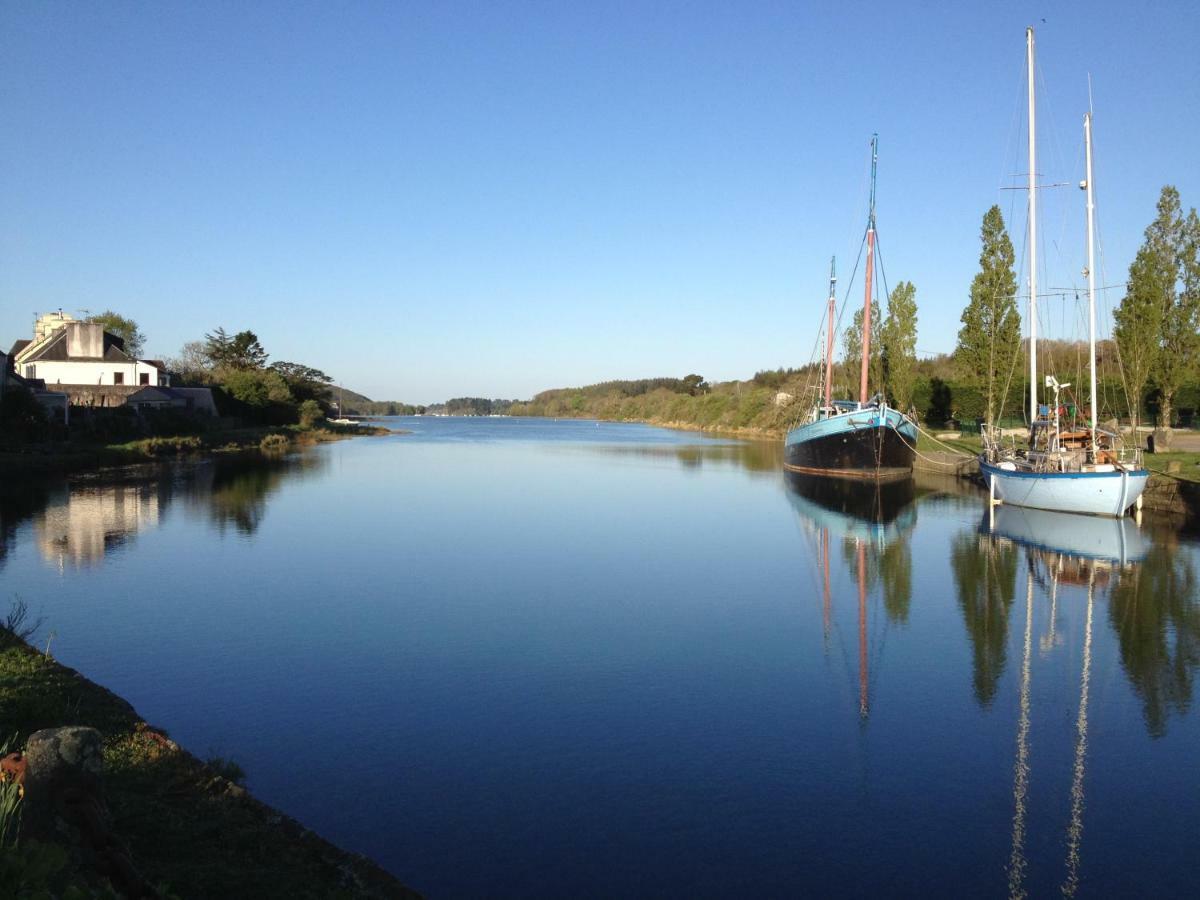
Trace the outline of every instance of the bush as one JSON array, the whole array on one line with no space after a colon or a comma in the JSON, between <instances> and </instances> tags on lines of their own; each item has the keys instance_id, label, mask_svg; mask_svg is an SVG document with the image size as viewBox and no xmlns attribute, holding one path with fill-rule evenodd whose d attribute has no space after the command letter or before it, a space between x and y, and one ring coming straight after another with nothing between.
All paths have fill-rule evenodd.
<instances>
[{"instance_id":1,"label":"bush","mask_svg":"<svg viewBox=\"0 0 1200 900\"><path fill-rule=\"evenodd\" d=\"M318 402L312 399L307 399L299 406L299 423L303 429L311 429L324 418L324 412Z\"/></svg>"},{"instance_id":2,"label":"bush","mask_svg":"<svg viewBox=\"0 0 1200 900\"><path fill-rule=\"evenodd\" d=\"M48 432L48 424L45 411L29 391L17 387L5 392L0 398L0 436L7 440L18 440L27 441L44 439Z\"/></svg>"},{"instance_id":3,"label":"bush","mask_svg":"<svg viewBox=\"0 0 1200 900\"><path fill-rule=\"evenodd\" d=\"M287 435L277 434L269 434L262 438L260 445L260 450L267 452L282 452L287 450L290 446L290 442Z\"/></svg>"}]
</instances>

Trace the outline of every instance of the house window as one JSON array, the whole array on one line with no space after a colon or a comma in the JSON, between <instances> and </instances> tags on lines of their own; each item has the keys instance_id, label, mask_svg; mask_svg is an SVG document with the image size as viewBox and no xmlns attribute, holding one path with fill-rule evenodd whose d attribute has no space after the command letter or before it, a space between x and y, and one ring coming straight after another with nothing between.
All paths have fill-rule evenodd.
<instances>
[{"instance_id":1,"label":"house window","mask_svg":"<svg viewBox=\"0 0 1200 900\"><path fill-rule=\"evenodd\" d=\"M124 373L120 372L115 372L113 376L114 382L113 380L114 385L124 385Z\"/></svg>"},{"instance_id":2,"label":"house window","mask_svg":"<svg viewBox=\"0 0 1200 900\"><path fill-rule=\"evenodd\" d=\"M139 384L144 385L149 385L149 373L143 372L139 376Z\"/></svg>"}]
</instances>

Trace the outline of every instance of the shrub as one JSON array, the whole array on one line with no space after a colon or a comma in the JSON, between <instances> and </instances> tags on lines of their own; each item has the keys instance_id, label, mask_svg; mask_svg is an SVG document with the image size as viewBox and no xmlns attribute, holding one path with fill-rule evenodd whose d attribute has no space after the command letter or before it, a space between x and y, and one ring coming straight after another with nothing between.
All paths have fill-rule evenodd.
<instances>
[{"instance_id":1,"label":"shrub","mask_svg":"<svg viewBox=\"0 0 1200 900\"><path fill-rule=\"evenodd\" d=\"M290 445L290 441L286 435L275 433L264 436L259 445L261 450L265 452L282 452L287 450Z\"/></svg>"},{"instance_id":2,"label":"shrub","mask_svg":"<svg viewBox=\"0 0 1200 900\"><path fill-rule=\"evenodd\" d=\"M302 428L309 429L313 427L324 418L324 413L319 403L313 399L307 399L299 406L299 423Z\"/></svg>"},{"instance_id":3,"label":"shrub","mask_svg":"<svg viewBox=\"0 0 1200 900\"><path fill-rule=\"evenodd\" d=\"M46 435L48 428L46 413L30 392L22 389L11 389L0 395L0 432L5 438L27 440L40 440Z\"/></svg>"}]
</instances>

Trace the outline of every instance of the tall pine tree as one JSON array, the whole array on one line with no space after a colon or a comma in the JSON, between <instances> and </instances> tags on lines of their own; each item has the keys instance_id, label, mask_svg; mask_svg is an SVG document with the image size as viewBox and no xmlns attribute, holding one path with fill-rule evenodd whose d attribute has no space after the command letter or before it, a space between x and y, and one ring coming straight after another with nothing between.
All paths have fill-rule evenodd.
<instances>
[{"instance_id":1,"label":"tall pine tree","mask_svg":"<svg viewBox=\"0 0 1200 900\"><path fill-rule=\"evenodd\" d=\"M915 375L917 326L917 307L915 299L915 288L911 282L900 281L891 293L888 304L888 313L882 329L882 359L887 393L893 406L907 413L911 405Z\"/></svg>"},{"instance_id":2,"label":"tall pine tree","mask_svg":"<svg viewBox=\"0 0 1200 900\"><path fill-rule=\"evenodd\" d=\"M971 285L969 302L962 315L955 358L958 365L985 393L987 424L993 424L1002 400L1000 394L1020 347L1020 319L1016 304L1017 279L1013 270L1015 255L999 206L993 206L982 218L980 268Z\"/></svg>"},{"instance_id":3,"label":"tall pine tree","mask_svg":"<svg viewBox=\"0 0 1200 900\"><path fill-rule=\"evenodd\" d=\"M1146 228L1144 242L1131 265L1126 293L1114 315L1114 331L1126 380L1132 392L1131 413L1136 425L1140 419L1140 402L1147 384L1152 380L1160 389L1159 425L1170 428L1176 394L1189 377L1195 375L1200 360L1200 224L1194 209L1184 218L1177 189L1169 185L1162 188L1154 221Z\"/></svg>"},{"instance_id":4,"label":"tall pine tree","mask_svg":"<svg viewBox=\"0 0 1200 900\"><path fill-rule=\"evenodd\" d=\"M851 324L844 333L844 362L851 397L857 397L861 378L863 309L859 308L855 313ZM882 358L883 326L878 304L873 297L871 307L871 335L870 358L868 369L868 393L884 390L884 375Z\"/></svg>"}]
</instances>

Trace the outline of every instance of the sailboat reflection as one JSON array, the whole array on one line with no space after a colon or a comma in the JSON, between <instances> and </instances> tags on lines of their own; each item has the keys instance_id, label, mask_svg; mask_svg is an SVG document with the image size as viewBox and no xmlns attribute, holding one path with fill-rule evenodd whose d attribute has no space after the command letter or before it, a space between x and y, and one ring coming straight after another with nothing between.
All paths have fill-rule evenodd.
<instances>
[{"instance_id":1,"label":"sailboat reflection","mask_svg":"<svg viewBox=\"0 0 1200 900\"><path fill-rule=\"evenodd\" d=\"M1049 626L1039 646L1043 653L1052 652L1058 644L1055 634L1060 587L1086 590L1086 599L1078 713L1076 718L1069 819L1066 836L1066 874L1059 891L1065 896L1074 896L1079 886L1080 851L1083 834L1084 783L1088 741L1088 717L1095 591L1136 566L1147 555L1147 543L1140 529L1129 519L1106 519L1006 506L987 512L980 528L998 551L1015 544L1024 550L1027 566L1023 652L1019 691L1019 708L1014 769L1012 839L1008 869L1009 897L1026 896L1025 827L1030 774L1031 668L1035 586L1040 587L1050 602Z\"/></svg>"},{"instance_id":2,"label":"sailboat reflection","mask_svg":"<svg viewBox=\"0 0 1200 900\"><path fill-rule=\"evenodd\" d=\"M881 582L885 609L891 621L906 621L911 600L911 558L907 538L916 522L915 491L911 480L887 482L858 482L787 472L787 497L798 515L802 527L814 542L822 584L822 617L825 640L829 641L833 602L830 576L832 539L840 539L845 561L849 563L857 589L858 685L859 714L865 721L870 709L870 660L868 634L868 594L877 580Z\"/></svg>"}]
</instances>

